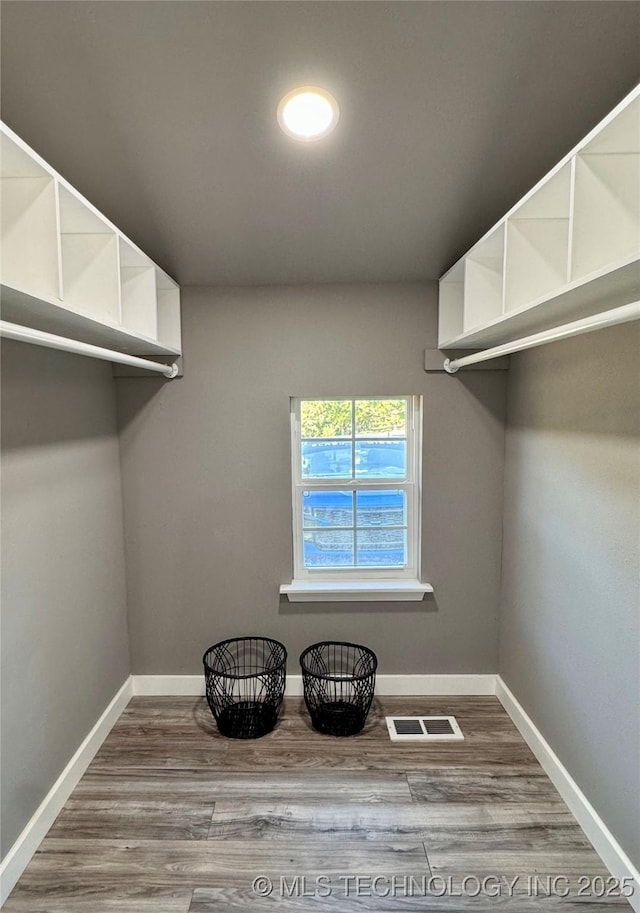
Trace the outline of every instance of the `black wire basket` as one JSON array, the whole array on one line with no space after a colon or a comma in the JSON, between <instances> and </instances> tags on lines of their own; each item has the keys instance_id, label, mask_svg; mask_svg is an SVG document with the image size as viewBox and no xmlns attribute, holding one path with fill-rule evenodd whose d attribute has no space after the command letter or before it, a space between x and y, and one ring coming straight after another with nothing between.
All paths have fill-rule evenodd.
<instances>
[{"instance_id":1,"label":"black wire basket","mask_svg":"<svg viewBox=\"0 0 640 913\"><path fill-rule=\"evenodd\" d=\"M221 734L229 738L244 739L258 738L270 732L275 726L282 703L285 689L287 652L283 644L273 639L258 637L245 637L225 640L210 647L203 657L207 701Z\"/></svg>"},{"instance_id":2,"label":"black wire basket","mask_svg":"<svg viewBox=\"0 0 640 913\"><path fill-rule=\"evenodd\" d=\"M309 646L300 656L305 700L314 728L322 733L337 736L349 736L360 732L365 724L374 694L377 657L370 649L364 646L346 642L321 642Z\"/></svg>"}]
</instances>

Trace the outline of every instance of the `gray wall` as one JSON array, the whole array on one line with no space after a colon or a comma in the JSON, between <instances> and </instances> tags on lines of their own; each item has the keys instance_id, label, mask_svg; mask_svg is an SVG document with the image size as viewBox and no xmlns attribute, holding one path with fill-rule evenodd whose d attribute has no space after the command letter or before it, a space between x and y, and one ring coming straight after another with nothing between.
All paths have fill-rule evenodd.
<instances>
[{"instance_id":1,"label":"gray wall","mask_svg":"<svg viewBox=\"0 0 640 913\"><path fill-rule=\"evenodd\" d=\"M110 365L18 343L2 342L2 795L2 855L7 852L129 672L120 477L114 389Z\"/></svg>"},{"instance_id":2,"label":"gray wall","mask_svg":"<svg viewBox=\"0 0 640 913\"><path fill-rule=\"evenodd\" d=\"M509 385L500 656L500 674L636 865L640 867L640 680L639 455L640 378L638 370L640 327L626 325L513 357Z\"/></svg>"},{"instance_id":3,"label":"gray wall","mask_svg":"<svg viewBox=\"0 0 640 913\"><path fill-rule=\"evenodd\" d=\"M378 653L381 673L489 673L497 669L497 633L502 513L505 377L496 371L457 378L423 372L423 348L436 345L436 284L185 290L183 298L185 377L167 384L154 378L118 380L132 663L134 673L200 673L203 649L220 638L248 633L273 635L288 644L293 671L302 648L315 640L329 638L363 640ZM293 604L279 599L278 586L292 578L289 401L290 395L424 394L424 500L423 577L435 585L435 598L418 603Z\"/></svg>"}]
</instances>

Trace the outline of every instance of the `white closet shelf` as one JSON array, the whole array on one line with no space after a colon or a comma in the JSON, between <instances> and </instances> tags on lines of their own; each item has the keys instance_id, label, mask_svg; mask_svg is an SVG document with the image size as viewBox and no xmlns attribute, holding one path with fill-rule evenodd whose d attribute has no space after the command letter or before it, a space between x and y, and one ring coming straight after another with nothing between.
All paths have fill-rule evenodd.
<instances>
[{"instance_id":1,"label":"white closet shelf","mask_svg":"<svg viewBox=\"0 0 640 913\"><path fill-rule=\"evenodd\" d=\"M180 349L161 344L158 340L142 336L123 327L93 318L91 315L69 309L59 300L33 296L24 291L3 285L0 293L2 316L4 320L46 332L64 336L71 339L134 355L157 356L178 356L182 353Z\"/></svg>"},{"instance_id":2,"label":"white closet shelf","mask_svg":"<svg viewBox=\"0 0 640 913\"><path fill-rule=\"evenodd\" d=\"M542 331L638 300L640 291L640 86L636 88L531 190L440 279L439 310L439 348L463 349L497 345L514 340L519 335Z\"/></svg>"},{"instance_id":3,"label":"white closet shelf","mask_svg":"<svg viewBox=\"0 0 640 913\"><path fill-rule=\"evenodd\" d=\"M544 331L565 322L588 317L615 306L623 305L636 300L640 297L640 264L636 255L624 260L614 267L599 271L564 286L561 292L553 291L519 308L505 313L470 332L462 333L440 344L440 348L476 348L511 341L524 333Z\"/></svg>"},{"instance_id":4,"label":"white closet shelf","mask_svg":"<svg viewBox=\"0 0 640 913\"><path fill-rule=\"evenodd\" d=\"M0 186L2 197L0 232L0 278L3 318L18 325L130 355L177 356L181 354L180 288L171 278L5 124L0 122Z\"/></svg>"}]
</instances>

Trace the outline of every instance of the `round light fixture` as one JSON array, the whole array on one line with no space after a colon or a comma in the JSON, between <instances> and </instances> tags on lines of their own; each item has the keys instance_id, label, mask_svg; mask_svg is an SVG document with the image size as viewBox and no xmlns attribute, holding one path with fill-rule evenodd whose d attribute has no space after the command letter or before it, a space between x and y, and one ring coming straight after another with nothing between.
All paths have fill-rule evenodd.
<instances>
[{"instance_id":1,"label":"round light fixture","mask_svg":"<svg viewBox=\"0 0 640 913\"><path fill-rule=\"evenodd\" d=\"M336 126L339 116L339 109L335 98L329 93L321 88L310 86L304 86L293 90L285 95L278 105L277 116L278 122L282 130L291 137L299 141L308 142L317 140L329 134Z\"/></svg>"}]
</instances>

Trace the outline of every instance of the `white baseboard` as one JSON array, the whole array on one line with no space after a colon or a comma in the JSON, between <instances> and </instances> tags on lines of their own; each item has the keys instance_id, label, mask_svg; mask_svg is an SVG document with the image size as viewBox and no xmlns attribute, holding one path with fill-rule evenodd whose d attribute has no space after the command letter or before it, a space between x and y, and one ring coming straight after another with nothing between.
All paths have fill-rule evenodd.
<instances>
[{"instance_id":1,"label":"white baseboard","mask_svg":"<svg viewBox=\"0 0 640 913\"><path fill-rule=\"evenodd\" d=\"M496 678L495 674L389 675L382 674L376 676L376 694L386 696L422 696L426 695L441 696L478 696L495 695ZM139 696L198 696L204 694L204 675L133 675L134 695ZM303 692L301 675L287 675L286 686L286 696L300 696Z\"/></svg>"},{"instance_id":2,"label":"white baseboard","mask_svg":"<svg viewBox=\"0 0 640 913\"><path fill-rule=\"evenodd\" d=\"M199 696L204 695L205 691L203 675L132 675L134 696Z\"/></svg>"},{"instance_id":3,"label":"white baseboard","mask_svg":"<svg viewBox=\"0 0 640 913\"><path fill-rule=\"evenodd\" d=\"M634 895L628 899L636 913L640 913L640 873L636 868L542 735L531 719L499 675L496 682L496 695L574 816L586 835L614 878L619 879L632 879L634 883Z\"/></svg>"},{"instance_id":4,"label":"white baseboard","mask_svg":"<svg viewBox=\"0 0 640 913\"><path fill-rule=\"evenodd\" d=\"M133 684L131 675L121 687L75 753L52 787L0 865L0 906L3 905L51 826L133 694Z\"/></svg>"},{"instance_id":5,"label":"white baseboard","mask_svg":"<svg viewBox=\"0 0 640 913\"><path fill-rule=\"evenodd\" d=\"M458 674L410 675L378 675L376 679L376 693L382 696L494 696L496 676L492 674Z\"/></svg>"}]
</instances>

